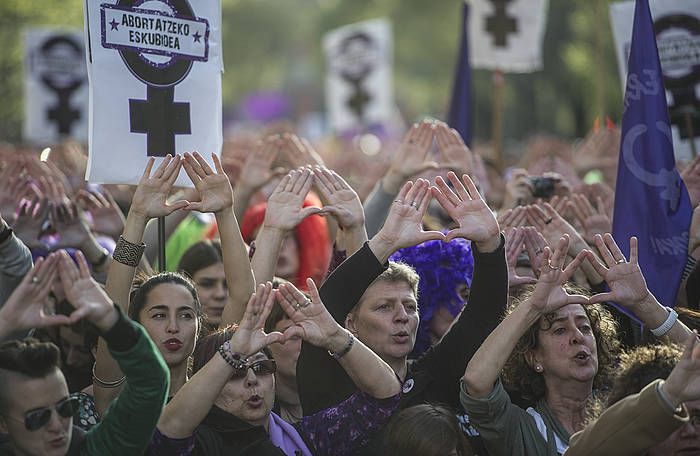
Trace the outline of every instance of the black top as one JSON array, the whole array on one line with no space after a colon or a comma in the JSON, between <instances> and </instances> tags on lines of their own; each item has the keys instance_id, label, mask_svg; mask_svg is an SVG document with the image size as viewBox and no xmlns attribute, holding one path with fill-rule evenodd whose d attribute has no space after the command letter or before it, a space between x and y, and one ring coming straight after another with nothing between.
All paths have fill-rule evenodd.
<instances>
[{"instance_id":1,"label":"black top","mask_svg":"<svg viewBox=\"0 0 700 456\"><path fill-rule=\"evenodd\" d=\"M490 253L480 253L474 244L472 251L474 256L474 274L468 302L442 340L409 365L403 388L403 393L399 409L428 402L446 405L456 411L461 408L459 400L459 380L463 375L468 362L486 338L500 322L507 306L508 286L507 268L504 251L504 239L501 235L501 243L495 251ZM308 415L338 403L352 394L357 388L341 366L331 358L326 351L303 342L297 365L297 380L302 409ZM388 266L380 264L366 242L363 247L339 266L328 278L319 291L321 298L336 321L343 325L347 315L372 283Z\"/></svg>"}]
</instances>

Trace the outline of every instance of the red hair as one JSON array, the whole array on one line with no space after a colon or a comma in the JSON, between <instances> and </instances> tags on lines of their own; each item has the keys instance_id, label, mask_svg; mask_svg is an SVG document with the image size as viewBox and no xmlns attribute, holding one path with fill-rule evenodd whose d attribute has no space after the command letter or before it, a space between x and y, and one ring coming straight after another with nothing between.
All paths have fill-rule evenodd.
<instances>
[{"instance_id":1,"label":"red hair","mask_svg":"<svg viewBox=\"0 0 700 456\"><path fill-rule=\"evenodd\" d=\"M330 263L331 249L327 223L323 217L318 215L311 215L298 224L294 230L294 234L298 245L299 259L299 266L296 276L291 282L301 290L307 291L306 279L310 277L318 284L322 281L326 274ZM250 244L258 228L263 224L267 203L263 202L248 208L241 223L241 233L246 243ZM314 206L321 207L321 202L318 197L310 193L304 200L303 207Z\"/></svg>"}]
</instances>

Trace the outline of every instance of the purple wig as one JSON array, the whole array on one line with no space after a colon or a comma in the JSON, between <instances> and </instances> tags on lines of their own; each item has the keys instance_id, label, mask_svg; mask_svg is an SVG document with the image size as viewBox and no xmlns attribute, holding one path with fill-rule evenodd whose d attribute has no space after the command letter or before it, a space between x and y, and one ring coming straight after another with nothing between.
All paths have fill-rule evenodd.
<instances>
[{"instance_id":1,"label":"purple wig","mask_svg":"<svg viewBox=\"0 0 700 456\"><path fill-rule=\"evenodd\" d=\"M390 257L391 261L405 263L415 269L419 276L418 300L420 320L416 341L411 357L417 358L431 346L429 328L434 312L441 307L445 307L455 318L461 310L465 303L457 292L458 286L465 283L470 287L474 268L474 263L470 242L464 239L458 238L448 243L438 240L431 240L415 246L401 249Z\"/></svg>"}]
</instances>

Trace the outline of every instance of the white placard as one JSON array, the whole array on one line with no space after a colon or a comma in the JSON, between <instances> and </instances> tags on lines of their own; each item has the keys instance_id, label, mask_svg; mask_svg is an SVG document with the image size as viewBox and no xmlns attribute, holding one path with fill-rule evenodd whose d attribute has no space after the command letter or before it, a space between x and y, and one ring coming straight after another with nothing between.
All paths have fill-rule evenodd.
<instances>
[{"instance_id":1,"label":"white placard","mask_svg":"<svg viewBox=\"0 0 700 456\"><path fill-rule=\"evenodd\" d=\"M24 31L25 71L25 111L23 137L26 141L39 145L48 145L69 138L83 142L87 141L88 133L88 81L84 55L84 36L79 30L52 28L31 28Z\"/></svg>"},{"instance_id":2,"label":"white placard","mask_svg":"<svg viewBox=\"0 0 700 456\"><path fill-rule=\"evenodd\" d=\"M692 160L691 146L687 121L684 114L688 110L694 110L696 116L689 118L695 138L696 150L700 151L700 0L667 0L663 1L650 1L650 10L653 18L658 50L663 73L670 118L675 157L682 161ZM610 5L610 15L623 93L625 89L634 15L634 1L614 3Z\"/></svg>"},{"instance_id":3,"label":"white placard","mask_svg":"<svg viewBox=\"0 0 700 456\"><path fill-rule=\"evenodd\" d=\"M504 72L523 73L533 72L542 68L542 45L547 20L548 0L514 0L504 1L482 0L469 0L470 5L468 25L470 49L470 60L473 68L500 70Z\"/></svg>"},{"instance_id":4,"label":"white placard","mask_svg":"<svg viewBox=\"0 0 700 456\"><path fill-rule=\"evenodd\" d=\"M87 175L89 182L137 184L149 156L162 157L168 154L198 151L208 158L212 152L220 153L222 142L222 118L221 75L223 68L221 49L221 9L219 0L113 0L101 1L85 0L85 32L88 42L87 56L90 85L90 152ZM185 186L189 181L183 171L177 183Z\"/></svg>"},{"instance_id":5,"label":"white placard","mask_svg":"<svg viewBox=\"0 0 700 456\"><path fill-rule=\"evenodd\" d=\"M394 109L392 78L393 46L391 25L387 19L377 19L340 27L324 35L323 43L326 59L326 104L331 127L339 133L355 130L361 130L367 127L391 121Z\"/></svg>"}]
</instances>

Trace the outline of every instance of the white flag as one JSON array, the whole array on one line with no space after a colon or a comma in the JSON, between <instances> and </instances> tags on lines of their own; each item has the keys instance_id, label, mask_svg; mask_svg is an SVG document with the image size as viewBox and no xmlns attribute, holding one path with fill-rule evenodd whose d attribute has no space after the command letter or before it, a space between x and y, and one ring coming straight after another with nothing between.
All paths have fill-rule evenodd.
<instances>
[{"instance_id":1,"label":"white flag","mask_svg":"<svg viewBox=\"0 0 700 456\"><path fill-rule=\"evenodd\" d=\"M87 140L88 126L88 83L85 62L84 38L80 31L54 28L32 28L26 30L24 34L25 68L25 96L24 139L37 145L47 145L69 138L83 142Z\"/></svg>"},{"instance_id":2,"label":"white flag","mask_svg":"<svg viewBox=\"0 0 700 456\"><path fill-rule=\"evenodd\" d=\"M700 0L675 0L671 1L650 1L650 9L653 19L659 57L663 73L675 155L679 160L688 161L692 159L691 132L694 137L696 150L700 150ZM627 67L632 35L635 2L631 1L610 4L610 15L622 88L624 93L627 77Z\"/></svg>"},{"instance_id":3,"label":"white flag","mask_svg":"<svg viewBox=\"0 0 700 456\"><path fill-rule=\"evenodd\" d=\"M90 153L87 177L91 182L108 183L137 183L150 156L161 157L170 154L198 151L206 157L212 153L220 153L222 142L222 127L221 74L223 67L221 52L221 13L219 0L152 0L145 2L134 0L111 0L103 1L85 0L88 71L90 82ZM182 172L178 184L190 182Z\"/></svg>"},{"instance_id":4,"label":"white flag","mask_svg":"<svg viewBox=\"0 0 700 456\"><path fill-rule=\"evenodd\" d=\"M547 20L548 0L470 0L469 25L470 59L473 68L500 70L504 72L521 73L533 72L542 68L542 44Z\"/></svg>"},{"instance_id":5,"label":"white flag","mask_svg":"<svg viewBox=\"0 0 700 456\"><path fill-rule=\"evenodd\" d=\"M377 19L345 26L334 30L324 36L323 45L326 57L326 103L331 126L335 131L340 133L355 130L362 130L367 127L390 121L394 110L392 79L393 48L391 26L386 19Z\"/></svg>"}]
</instances>

